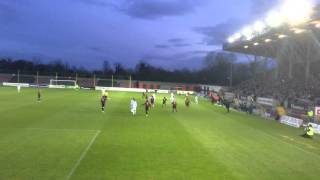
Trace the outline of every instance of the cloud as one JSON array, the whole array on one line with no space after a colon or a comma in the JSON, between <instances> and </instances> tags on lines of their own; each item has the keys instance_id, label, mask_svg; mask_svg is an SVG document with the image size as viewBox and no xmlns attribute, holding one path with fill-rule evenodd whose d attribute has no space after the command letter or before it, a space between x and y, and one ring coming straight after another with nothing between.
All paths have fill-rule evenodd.
<instances>
[{"instance_id":1,"label":"cloud","mask_svg":"<svg viewBox=\"0 0 320 180\"><path fill-rule=\"evenodd\" d=\"M173 45L175 46L173 47L187 47L192 46L192 44L186 43L178 43Z\"/></svg>"},{"instance_id":2,"label":"cloud","mask_svg":"<svg viewBox=\"0 0 320 180\"><path fill-rule=\"evenodd\" d=\"M207 54L209 52L204 52L204 51L200 53L200 51L187 51L183 52L170 54L150 54L143 57L143 59L163 60L164 61L187 61L192 58L199 57L204 58Z\"/></svg>"},{"instance_id":3,"label":"cloud","mask_svg":"<svg viewBox=\"0 0 320 180\"><path fill-rule=\"evenodd\" d=\"M197 54L201 55L205 55L209 53L210 52L212 51L199 50L195 50L193 51L189 51L190 54L198 55Z\"/></svg>"},{"instance_id":4,"label":"cloud","mask_svg":"<svg viewBox=\"0 0 320 180\"><path fill-rule=\"evenodd\" d=\"M193 12L200 5L204 3L196 0L127 0L122 4L121 9L124 13L132 17L144 19L158 19L163 17L178 16L184 15Z\"/></svg>"},{"instance_id":5,"label":"cloud","mask_svg":"<svg viewBox=\"0 0 320 180\"><path fill-rule=\"evenodd\" d=\"M197 7L205 3L205 0L200 2L196 0L113 0L115 1L107 0L71 0L74 1L84 3L90 5L101 7L110 7L132 17L137 18L150 20L162 18L164 17L179 16L191 13L195 11Z\"/></svg>"},{"instance_id":6,"label":"cloud","mask_svg":"<svg viewBox=\"0 0 320 180\"><path fill-rule=\"evenodd\" d=\"M256 16L263 16L265 15L277 5L279 4L280 0L251 0L251 10L253 15Z\"/></svg>"},{"instance_id":7,"label":"cloud","mask_svg":"<svg viewBox=\"0 0 320 180\"><path fill-rule=\"evenodd\" d=\"M83 3L90 5L101 7L117 7L116 5L110 2L107 2L107 0L72 0L75 1Z\"/></svg>"},{"instance_id":8,"label":"cloud","mask_svg":"<svg viewBox=\"0 0 320 180\"><path fill-rule=\"evenodd\" d=\"M235 20L230 20L223 23L220 23L213 26L196 27L192 29L198 33L204 35L204 39L203 40L206 45L220 45L226 41L227 37L234 33L237 30L241 27L241 23L239 21Z\"/></svg>"},{"instance_id":9,"label":"cloud","mask_svg":"<svg viewBox=\"0 0 320 180\"><path fill-rule=\"evenodd\" d=\"M193 45L185 42L186 40L182 38L172 38L167 41L171 44L172 44L173 47L184 47L191 46Z\"/></svg>"},{"instance_id":10,"label":"cloud","mask_svg":"<svg viewBox=\"0 0 320 180\"><path fill-rule=\"evenodd\" d=\"M104 48L95 46L96 47L89 47L89 49L90 51L98 53L102 53L106 52Z\"/></svg>"},{"instance_id":11,"label":"cloud","mask_svg":"<svg viewBox=\"0 0 320 180\"><path fill-rule=\"evenodd\" d=\"M167 49L171 47L167 45L163 45L159 44L160 45L155 45L155 48L162 49Z\"/></svg>"},{"instance_id":12,"label":"cloud","mask_svg":"<svg viewBox=\"0 0 320 180\"><path fill-rule=\"evenodd\" d=\"M180 43L186 41L184 39L180 38L172 38L168 40L168 42L173 43Z\"/></svg>"},{"instance_id":13,"label":"cloud","mask_svg":"<svg viewBox=\"0 0 320 180\"><path fill-rule=\"evenodd\" d=\"M209 51L196 50L194 51L187 51L178 53L163 55L165 54L153 54L147 55L143 57L144 61L148 62L154 65L158 65L172 70L178 68L178 69L185 68L197 69L202 67L204 58L205 58Z\"/></svg>"},{"instance_id":14,"label":"cloud","mask_svg":"<svg viewBox=\"0 0 320 180\"><path fill-rule=\"evenodd\" d=\"M3 23L10 23L18 19L19 19L20 15L19 12L19 8L21 8L26 2L19 0L1 0L0 3L0 22Z\"/></svg>"}]
</instances>

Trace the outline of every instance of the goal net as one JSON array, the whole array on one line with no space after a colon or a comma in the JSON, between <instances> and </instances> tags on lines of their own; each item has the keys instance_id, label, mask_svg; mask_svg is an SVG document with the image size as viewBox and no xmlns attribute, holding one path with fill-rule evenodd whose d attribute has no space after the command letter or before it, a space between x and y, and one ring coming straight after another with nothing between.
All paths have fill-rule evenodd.
<instances>
[{"instance_id":1,"label":"goal net","mask_svg":"<svg viewBox=\"0 0 320 180\"><path fill-rule=\"evenodd\" d=\"M50 81L49 88L77 88L78 86L75 80L61 80L51 79Z\"/></svg>"}]
</instances>

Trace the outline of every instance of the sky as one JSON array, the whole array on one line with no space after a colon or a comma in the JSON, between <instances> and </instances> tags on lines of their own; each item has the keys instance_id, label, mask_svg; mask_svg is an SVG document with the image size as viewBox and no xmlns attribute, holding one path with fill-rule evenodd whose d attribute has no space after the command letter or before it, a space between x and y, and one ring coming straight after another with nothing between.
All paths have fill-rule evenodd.
<instances>
[{"instance_id":1,"label":"sky","mask_svg":"<svg viewBox=\"0 0 320 180\"><path fill-rule=\"evenodd\" d=\"M208 52L222 50L222 44L228 36L235 32L245 25L253 22L263 16L277 4L279 0L145 0L0 0L0 57L21 58L48 62L59 59L72 65L93 69L100 69L104 60L108 60L111 64L119 62L128 67L134 67L140 60L167 69L178 69L182 68L197 69L203 65L203 60Z\"/></svg>"}]
</instances>

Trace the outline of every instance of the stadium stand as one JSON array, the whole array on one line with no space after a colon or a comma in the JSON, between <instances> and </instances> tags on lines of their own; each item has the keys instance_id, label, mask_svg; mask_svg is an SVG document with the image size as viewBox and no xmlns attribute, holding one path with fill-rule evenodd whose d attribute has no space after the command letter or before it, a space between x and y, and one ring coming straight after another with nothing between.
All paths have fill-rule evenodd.
<instances>
[{"instance_id":1,"label":"stadium stand","mask_svg":"<svg viewBox=\"0 0 320 180\"><path fill-rule=\"evenodd\" d=\"M28 83L30 84L35 83L35 78L34 76L30 76L20 75L18 79L18 76L14 75L13 75L9 81L9 82L14 83Z\"/></svg>"},{"instance_id":2,"label":"stadium stand","mask_svg":"<svg viewBox=\"0 0 320 180\"><path fill-rule=\"evenodd\" d=\"M78 85L81 87L90 88L94 88L95 84L93 79L85 78L79 78L77 81Z\"/></svg>"},{"instance_id":3,"label":"stadium stand","mask_svg":"<svg viewBox=\"0 0 320 180\"><path fill-rule=\"evenodd\" d=\"M10 78L11 80L12 75L10 74L0 74L0 83L7 82L9 82Z\"/></svg>"}]
</instances>

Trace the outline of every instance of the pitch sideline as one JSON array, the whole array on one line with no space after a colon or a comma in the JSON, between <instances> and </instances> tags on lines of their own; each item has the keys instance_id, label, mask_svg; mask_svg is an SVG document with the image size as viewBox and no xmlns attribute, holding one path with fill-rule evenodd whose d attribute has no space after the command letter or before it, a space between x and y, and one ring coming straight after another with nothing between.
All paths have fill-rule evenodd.
<instances>
[{"instance_id":1,"label":"pitch sideline","mask_svg":"<svg viewBox=\"0 0 320 180\"><path fill-rule=\"evenodd\" d=\"M88 152L95 141L97 137L100 133L102 131L98 130L97 131L86 148L84 150L74 166L73 166L71 170L68 174L68 175L65 179L65 180L69 180L72 176L77 168L80 164L84 157L86 156L87 152Z\"/></svg>"}]
</instances>

